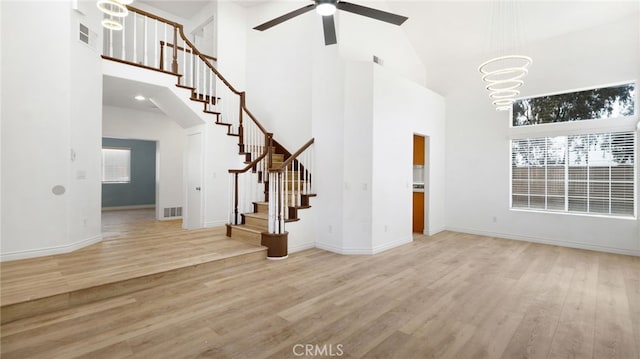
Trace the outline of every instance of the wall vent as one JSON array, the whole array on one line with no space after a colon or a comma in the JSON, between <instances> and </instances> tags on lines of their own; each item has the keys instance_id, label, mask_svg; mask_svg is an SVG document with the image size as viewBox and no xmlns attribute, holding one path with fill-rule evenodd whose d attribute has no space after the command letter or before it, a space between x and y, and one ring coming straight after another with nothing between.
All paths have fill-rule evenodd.
<instances>
[{"instance_id":1,"label":"wall vent","mask_svg":"<svg viewBox=\"0 0 640 359\"><path fill-rule=\"evenodd\" d=\"M164 213L163 217L166 218L178 217L182 217L182 207L172 207L168 208L164 208Z\"/></svg>"},{"instance_id":2,"label":"wall vent","mask_svg":"<svg viewBox=\"0 0 640 359\"><path fill-rule=\"evenodd\" d=\"M98 40L97 34L89 29L88 26L84 25L83 23L79 23L78 31L78 40L83 43L95 50L97 49L97 38Z\"/></svg>"}]
</instances>

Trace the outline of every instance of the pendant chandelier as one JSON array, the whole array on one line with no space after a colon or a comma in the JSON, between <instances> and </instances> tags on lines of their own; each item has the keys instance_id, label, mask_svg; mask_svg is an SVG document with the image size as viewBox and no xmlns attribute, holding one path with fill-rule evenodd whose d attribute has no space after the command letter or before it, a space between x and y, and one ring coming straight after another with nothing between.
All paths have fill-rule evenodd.
<instances>
[{"instance_id":1,"label":"pendant chandelier","mask_svg":"<svg viewBox=\"0 0 640 359\"><path fill-rule=\"evenodd\" d=\"M107 16L102 21L102 26L110 30L122 30L123 26L119 19L126 17L128 14L128 10L126 5L131 4L134 0L97 0L97 7Z\"/></svg>"},{"instance_id":2,"label":"pendant chandelier","mask_svg":"<svg viewBox=\"0 0 640 359\"><path fill-rule=\"evenodd\" d=\"M514 102L516 97L520 94L519 88L524 84L523 78L528 74L528 68L532 63L531 57L523 55L506 55L493 58L481 64L478 68L482 75L482 79L486 84L485 89L489 92L489 96L497 111L508 111Z\"/></svg>"},{"instance_id":3,"label":"pendant chandelier","mask_svg":"<svg viewBox=\"0 0 640 359\"><path fill-rule=\"evenodd\" d=\"M508 111L520 93L519 88L525 84L523 79L528 73L528 69L533 61L531 57L519 53L517 47L522 40L517 38L521 36L515 7L515 0L510 1L494 3L494 10L492 16L491 27L492 35L490 40L498 42L488 45L499 49L499 55L491 58L481 64L478 68L482 80L485 84L485 88L489 93L489 97L496 111Z\"/></svg>"}]
</instances>

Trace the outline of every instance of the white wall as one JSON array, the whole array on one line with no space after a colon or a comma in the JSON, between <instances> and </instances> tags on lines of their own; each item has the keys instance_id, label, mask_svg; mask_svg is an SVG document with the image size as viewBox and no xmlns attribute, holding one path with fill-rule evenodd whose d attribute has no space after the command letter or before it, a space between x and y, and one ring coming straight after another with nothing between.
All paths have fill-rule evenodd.
<instances>
[{"instance_id":1,"label":"white wall","mask_svg":"<svg viewBox=\"0 0 640 359\"><path fill-rule=\"evenodd\" d=\"M74 243L85 241L89 238L100 239L101 227L101 153L99 149L101 145L101 130L102 84L100 50L99 40L93 48L78 40L78 30L80 21L89 27L90 31L101 39L102 29L100 23L102 16L91 0L79 1L78 9L82 12L72 11L71 21L69 25L71 34L70 59L70 104L69 145L76 158L70 162L69 195L69 239Z\"/></svg>"},{"instance_id":2,"label":"white wall","mask_svg":"<svg viewBox=\"0 0 640 359\"><path fill-rule=\"evenodd\" d=\"M205 227L209 227L222 226L228 223L228 216L230 209L230 197L231 191L229 169L240 169L246 167L243 162L244 158L238 154L238 137L226 136L226 127L222 126L208 125L203 125L203 130L206 150L205 148L204 189L203 187L205 204L204 223Z\"/></svg>"},{"instance_id":3,"label":"white wall","mask_svg":"<svg viewBox=\"0 0 640 359\"><path fill-rule=\"evenodd\" d=\"M421 85L425 86L426 72L425 67L401 26L394 25L344 11L338 11L336 15L338 42L342 57L355 61L371 62L374 55L383 60L384 67L391 69L397 74ZM359 5L367 6L384 11L390 11L386 1L357 1ZM400 14L408 17L412 14Z\"/></svg>"},{"instance_id":4,"label":"white wall","mask_svg":"<svg viewBox=\"0 0 640 359\"><path fill-rule=\"evenodd\" d=\"M373 247L377 250L412 240L412 230L413 134L428 136L427 178L425 192L426 234L434 234L441 231L445 228L445 111L445 102L444 98L427 89L408 80L396 76L386 68L374 65L374 105L373 144L373 189Z\"/></svg>"},{"instance_id":5,"label":"white wall","mask_svg":"<svg viewBox=\"0 0 640 359\"><path fill-rule=\"evenodd\" d=\"M217 61L217 68L226 79L230 82L233 87L239 91L243 91L246 86L246 68L247 46L247 27L246 12L244 8L230 1L218 1L216 4L217 15L216 24L217 35L216 39L218 63Z\"/></svg>"},{"instance_id":6,"label":"white wall","mask_svg":"<svg viewBox=\"0 0 640 359\"><path fill-rule=\"evenodd\" d=\"M0 203L2 203L2 150L2 125L1 127L2 119L2 103L3 99L2 92L2 74L4 73L0 70ZM2 207L0 204L0 252L2 252ZM2 50L3 46L0 46L0 69L3 68L2 63ZM0 44L4 42L2 36L2 25L0 25ZM2 2L0 2L0 21L2 18Z\"/></svg>"},{"instance_id":7,"label":"white wall","mask_svg":"<svg viewBox=\"0 0 640 359\"><path fill-rule=\"evenodd\" d=\"M338 47L316 47L313 54L312 79L312 134L315 139L315 162L313 167L317 175L314 186L318 196L311 199L310 204L312 209L303 211L304 215L303 220L299 222L287 224L287 229L290 233L289 238L290 248L302 242L312 246L317 246L338 251L343 248L343 222L344 210L342 206L344 194L344 156L345 150L344 115L345 87L344 83L346 64L338 55ZM315 215L315 221L309 222L307 218ZM308 226L305 231L298 228ZM316 37L318 41L322 41L320 37Z\"/></svg>"},{"instance_id":8,"label":"white wall","mask_svg":"<svg viewBox=\"0 0 640 359\"><path fill-rule=\"evenodd\" d=\"M396 143L401 137L384 138L382 129L377 138L374 133L377 120L381 129L389 125L386 111L399 111L405 100L384 105L386 93L374 96L374 89L388 84L401 98L404 91L415 92L412 98L421 103L436 103L441 111L442 99L421 89L415 83L424 83L424 68L400 28L341 12L336 18L338 46L324 46L321 18L314 12L310 12L262 32L248 29L247 46L247 104L252 111L286 148L294 151L311 137L315 138L317 197L311 199L312 209L301 211L302 221L287 224L291 252L314 245L341 253L365 254L385 249L411 239L411 192L406 186L411 184L411 151L403 154L408 162L401 180L395 179L388 186L386 177L377 177L373 167L388 160L388 153L375 152L379 144ZM409 213L382 235L376 233L380 228L373 215L386 216L387 212L376 212L374 201L384 201L388 191L402 183L404 196L389 209L398 213L405 210ZM247 9L247 24L250 28L304 5L290 2L272 2ZM397 130L410 137L415 132L428 132L424 113L404 117ZM387 77L374 77L373 54L383 58ZM385 10L383 1L367 5ZM438 144L445 143L441 134ZM435 222L442 228L442 219Z\"/></svg>"},{"instance_id":9,"label":"white wall","mask_svg":"<svg viewBox=\"0 0 640 359\"><path fill-rule=\"evenodd\" d=\"M247 32L247 106L268 131L272 131L276 140L293 152L311 138L311 89L312 69L313 63L312 48L318 45L322 40L316 36L314 30L322 25L313 12L302 15L265 31L258 31L251 29L264 22L305 5L297 2L275 2L268 4L249 8L247 12Z\"/></svg>"},{"instance_id":10,"label":"white wall","mask_svg":"<svg viewBox=\"0 0 640 359\"><path fill-rule=\"evenodd\" d=\"M183 186L183 157L185 152L186 138L184 130L172 119L160 113L156 113L111 106L103 106L103 113L102 136L107 137L157 141L157 164L156 189L157 193L156 210L156 218L163 219L163 208L180 207L184 205Z\"/></svg>"},{"instance_id":11,"label":"white wall","mask_svg":"<svg viewBox=\"0 0 640 359\"><path fill-rule=\"evenodd\" d=\"M507 113L494 111L475 68L461 68L458 77L450 80L459 83L459 88L447 97L447 157L446 172L447 228L458 231L615 252L640 254L640 239L637 219L622 219L514 211L509 210L509 121ZM640 36L637 14L612 24L565 35L531 45L530 49L534 62L522 88L525 96L567 91L639 79L640 73Z\"/></svg>"},{"instance_id":12,"label":"white wall","mask_svg":"<svg viewBox=\"0 0 640 359\"><path fill-rule=\"evenodd\" d=\"M2 100L2 214L2 260L14 259L69 251L100 239L99 182L93 180L99 176L100 153L96 144L100 141L100 104L102 83L100 77L95 76L100 60L95 50L78 41L78 21L82 20L91 30L99 32L99 11L93 6L84 7L84 14L73 11L69 2L21 1L4 1L2 5ZM51 188L57 185L65 186L66 193L54 196ZM98 32L98 45L101 40Z\"/></svg>"}]
</instances>

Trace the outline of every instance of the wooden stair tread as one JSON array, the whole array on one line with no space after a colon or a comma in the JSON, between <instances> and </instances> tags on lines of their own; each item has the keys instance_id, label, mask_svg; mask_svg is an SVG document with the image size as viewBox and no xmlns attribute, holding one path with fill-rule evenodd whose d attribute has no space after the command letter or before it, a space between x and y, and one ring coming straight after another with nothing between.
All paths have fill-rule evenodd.
<instances>
[{"instance_id":1,"label":"wooden stair tread","mask_svg":"<svg viewBox=\"0 0 640 359\"><path fill-rule=\"evenodd\" d=\"M187 85L176 84L176 87L190 90L194 91L195 89L194 87L186 86Z\"/></svg>"},{"instance_id":2,"label":"wooden stair tread","mask_svg":"<svg viewBox=\"0 0 640 359\"><path fill-rule=\"evenodd\" d=\"M249 217L261 219L268 219L268 214L266 213L256 212L258 213L245 213L244 215L245 217Z\"/></svg>"},{"instance_id":3,"label":"wooden stair tread","mask_svg":"<svg viewBox=\"0 0 640 359\"><path fill-rule=\"evenodd\" d=\"M203 112L209 114L220 115L220 112L213 111L207 110L203 110ZM216 122L216 124L220 124L218 123Z\"/></svg>"},{"instance_id":4,"label":"wooden stair tread","mask_svg":"<svg viewBox=\"0 0 640 359\"><path fill-rule=\"evenodd\" d=\"M305 206L289 206L289 207L297 209L308 209L312 207L313 206L307 205Z\"/></svg>"},{"instance_id":5,"label":"wooden stair tread","mask_svg":"<svg viewBox=\"0 0 640 359\"><path fill-rule=\"evenodd\" d=\"M235 229L241 230L253 233L260 234L265 231L265 229L249 225L244 224L240 224L238 225L231 225L232 228Z\"/></svg>"}]
</instances>

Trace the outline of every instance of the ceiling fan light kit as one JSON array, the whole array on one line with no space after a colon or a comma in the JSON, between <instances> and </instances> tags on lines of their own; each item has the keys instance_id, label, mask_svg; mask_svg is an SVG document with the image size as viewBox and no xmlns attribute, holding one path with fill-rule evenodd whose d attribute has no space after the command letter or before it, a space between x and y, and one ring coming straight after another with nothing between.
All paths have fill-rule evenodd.
<instances>
[{"instance_id":1,"label":"ceiling fan light kit","mask_svg":"<svg viewBox=\"0 0 640 359\"><path fill-rule=\"evenodd\" d=\"M324 1L318 1L317 5L316 6L316 11L319 15L323 16L327 16L332 15L336 12L336 1L326 0L322 0Z\"/></svg>"},{"instance_id":2,"label":"ceiling fan light kit","mask_svg":"<svg viewBox=\"0 0 640 359\"><path fill-rule=\"evenodd\" d=\"M341 10L364 16L399 26L407 20L407 17L375 9L343 1L335 0L313 0L313 3L293 11L254 27L255 30L263 31L281 23L315 9L318 14L322 15L322 19L325 45L332 45L337 43L335 25L333 14L337 10Z\"/></svg>"}]
</instances>

